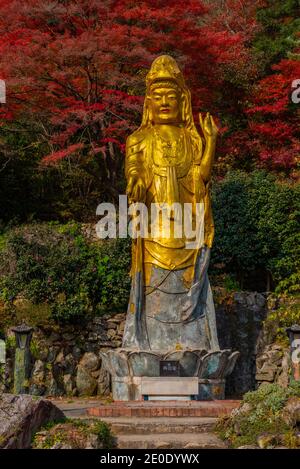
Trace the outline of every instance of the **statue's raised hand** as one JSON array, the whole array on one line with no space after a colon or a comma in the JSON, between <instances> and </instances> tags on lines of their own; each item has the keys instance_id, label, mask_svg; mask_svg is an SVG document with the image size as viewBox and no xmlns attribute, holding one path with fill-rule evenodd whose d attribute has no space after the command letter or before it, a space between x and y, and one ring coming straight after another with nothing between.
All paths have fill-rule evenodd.
<instances>
[{"instance_id":1,"label":"statue's raised hand","mask_svg":"<svg viewBox=\"0 0 300 469\"><path fill-rule=\"evenodd\" d=\"M213 117L208 112L206 115L204 119L204 121L200 112L199 114L199 122L204 136L206 140L212 139L216 139L218 134L218 128L214 121Z\"/></svg>"},{"instance_id":2,"label":"statue's raised hand","mask_svg":"<svg viewBox=\"0 0 300 469\"><path fill-rule=\"evenodd\" d=\"M126 192L128 196L129 200L130 203L139 202L144 202L146 191L146 189L143 181L140 177L136 176L131 176L128 181Z\"/></svg>"}]
</instances>

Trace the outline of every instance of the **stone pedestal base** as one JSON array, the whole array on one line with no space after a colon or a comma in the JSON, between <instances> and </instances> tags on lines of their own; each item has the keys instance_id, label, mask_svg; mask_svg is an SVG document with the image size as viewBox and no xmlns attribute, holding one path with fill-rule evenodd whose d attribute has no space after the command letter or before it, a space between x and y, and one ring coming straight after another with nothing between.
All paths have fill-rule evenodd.
<instances>
[{"instance_id":1,"label":"stone pedestal base","mask_svg":"<svg viewBox=\"0 0 300 469\"><path fill-rule=\"evenodd\" d=\"M200 379L196 377L142 377L112 377L112 388L113 400L118 401L165 400L218 400L225 399L225 380L209 379Z\"/></svg>"},{"instance_id":2,"label":"stone pedestal base","mask_svg":"<svg viewBox=\"0 0 300 469\"><path fill-rule=\"evenodd\" d=\"M229 350L219 350L207 352L206 350L190 350L172 351L162 355L161 353L138 350L119 349L106 352L101 354L104 366L111 375L113 399L117 401L128 401L154 399L165 399L208 400L225 399L225 379L232 371L240 353ZM180 376L160 376L160 362L165 360L176 360L179 365Z\"/></svg>"}]
</instances>

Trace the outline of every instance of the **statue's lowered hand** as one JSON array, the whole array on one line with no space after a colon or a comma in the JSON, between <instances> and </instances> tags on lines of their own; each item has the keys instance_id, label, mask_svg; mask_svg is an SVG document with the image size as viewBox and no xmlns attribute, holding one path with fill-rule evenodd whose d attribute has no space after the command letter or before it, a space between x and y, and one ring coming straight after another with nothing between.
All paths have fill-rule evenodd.
<instances>
[{"instance_id":1,"label":"statue's lowered hand","mask_svg":"<svg viewBox=\"0 0 300 469\"><path fill-rule=\"evenodd\" d=\"M146 190L143 180L139 177L130 177L128 183L126 191L130 203L139 202L144 202L145 198Z\"/></svg>"}]
</instances>

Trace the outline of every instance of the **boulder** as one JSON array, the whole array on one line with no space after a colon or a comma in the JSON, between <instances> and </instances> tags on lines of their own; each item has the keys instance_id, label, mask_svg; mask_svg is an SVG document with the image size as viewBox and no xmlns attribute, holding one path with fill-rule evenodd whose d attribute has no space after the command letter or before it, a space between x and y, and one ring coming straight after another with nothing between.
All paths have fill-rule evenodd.
<instances>
[{"instance_id":1,"label":"boulder","mask_svg":"<svg viewBox=\"0 0 300 469\"><path fill-rule=\"evenodd\" d=\"M72 376L71 374L67 374L63 376L64 389L66 394L68 395L72 395L73 387L73 381Z\"/></svg>"},{"instance_id":2,"label":"boulder","mask_svg":"<svg viewBox=\"0 0 300 469\"><path fill-rule=\"evenodd\" d=\"M45 367L43 361L39 360L36 360L36 361L33 368L30 381L29 393L35 395L39 395L39 396L43 395L46 389L45 382Z\"/></svg>"},{"instance_id":3,"label":"boulder","mask_svg":"<svg viewBox=\"0 0 300 469\"><path fill-rule=\"evenodd\" d=\"M81 366L78 366L76 378L76 386L79 395L89 396L94 395L97 387L97 380L92 376L91 375L87 369Z\"/></svg>"},{"instance_id":4,"label":"boulder","mask_svg":"<svg viewBox=\"0 0 300 469\"><path fill-rule=\"evenodd\" d=\"M263 433L257 437L257 443L260 449L263 449L272 448L280 443L281 437L280 435L276 435L267 433Z\"/></svg>"},{"instance_id":5,"label":"boulder","mask_svg":"<svg viewBox=\"0 0 300 469\"><path fill-rule=\"evenodd\" d=\"M65 419L64 413L51 402L45 399L33 397L29 395L0 394L0 448L7 449L22 449L30 448L33 434L50 421L61 421Z\"/></svg>"},{"instance_id":6,"label":"boulder","mask_svg":"<svg viewBox=\"0 0 300 469\"><path fill-rule=\"evenodd\" d=\"M292 397L290 398L289 398L284 408L282 413L282 417L286 424L290 426L297 426L300 422L300 398L296 397Z\"/></svg>"},{"instance_id":7,"label":"boulder","mask_svg":"<svg viewBox=\"0 0 300 469\"><path fill-rule=\"evenodd\" d=\"M106 396L110 394L110 376L108 372L102 367L101 367L98 379L97 390L97 394L102 396Z\"/></svg>"},{"instance_id":8,"label":"boulder","mask_svg":"<svg viewBox=\"0 0 300 469\"><path fill-rule=\"evenodd\" d=\"M92 352L89 352L85 353L79 363L80 368L84 368L90 371L95 371L99 368L100 362L99 358L93 353Z\"/></svg>"},{"instance_id":9,"label":"boulder","mask_svg":"<svg viewBox=\"0 0 300 469\"><path fill-rule=\"evenodd\" d=\"M260 370L257 372L255 377L257 381L264 381L273 382L275 379L276 374L277 370L277 366L272 364L268 362L265 362Z\"/></svg>"}]
</instances>

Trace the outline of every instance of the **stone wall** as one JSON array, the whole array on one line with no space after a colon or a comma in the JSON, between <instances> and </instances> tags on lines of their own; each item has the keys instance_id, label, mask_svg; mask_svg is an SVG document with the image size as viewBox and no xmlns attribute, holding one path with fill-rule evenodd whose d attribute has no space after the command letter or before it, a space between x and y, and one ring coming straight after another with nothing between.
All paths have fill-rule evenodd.
<instances>
[{"instance_id":1,"label":"stone wall","mask_svg":"<svg viewBox=\"0 0 300 469\"><path fill-rule=\"evenodd\" d=\"M117 314L115 315L98 317L87 323L75 326L65 326L61 329L45 328L35 329L31 343L32 359L32 365L31 378L29 382L29 393L36 395L52 395L56 396L67 395L73 396L82 395L108 395L110 391L110 381L109 376L103 368L98 352L121 346L125 318L125 314ZM6 366L6 376L7 388L11 387L14 357L9 353Z\"/></svg>"},{"instance_id":2,"label":"stone wall","mask_svg":"<svg viewBox=\"0 0 300 469\"><path fill-rule=\"evenodd\" d=\"M277 344L271 344L265 346L262 352L257 356L256 361L256 380L258 385L261 385L263 383L276 383L284 387L287 387L289 383L290 369L290 350L287 348Z\"/></svg>"},{"instance_id":3,"label":"stone wall","mask_svg":"<svg viewBox=\"0 0 300 469\"><path fill-rule=\"evenodd\" d=\"M232 301L228 303L224 303L216 307L217 324L220 346L222 349L229 348L240 351L240 356L233 372L226 382L226 396L240 397L246 392L256 388L256 357L264 320L267 314L267 294L252 292L236 292L233 296Z\"/></svg>"},{"instance_id":4,"label":"stone wall","mask_svg":"<svg viewBox=\"0 0 300 469\"><path fill-rule=\"evenodd\" d=\"M99 352L121 346L125 320L125 314L107 315L95 318L91 321L77 326L68 326L52 328L35 329L31 347L33 358L31 378L29 382L29 392L38 395L108 395L110 391L110 381L109 376L103 368ZM259 341L262 330L262 322L266 316L266 295L257 293L241 292L232 295L230 301L226 301L216 307L218 331L221 348L229 348L240 351L241 355L237 362L236 368L228 380L226 392L227 397L239 397L244 393L256 387L256 380L262 376L257 374L256 364L263 364L265 359L261 357L260 363L256 361ZM7 391L11 389L13 366L13 357L10 353L7 362L6 373ZM271 355L269 354L268 359L272 361ZM275 372L280 375L280 371Z\"/></svg>"}]
</instances>

